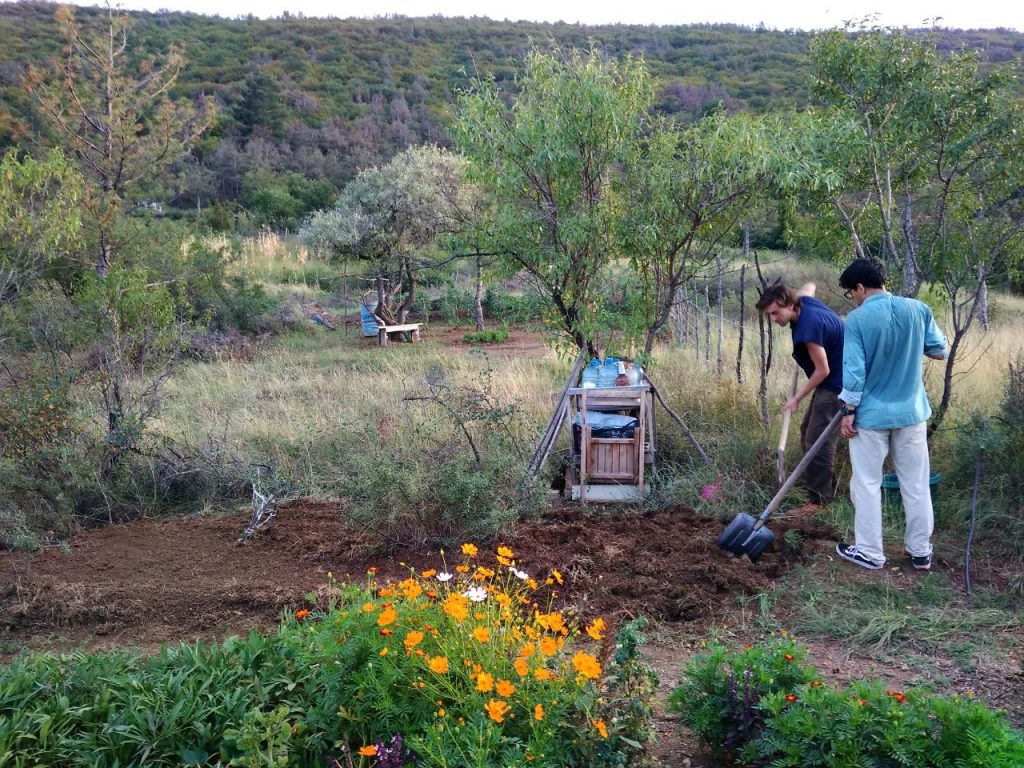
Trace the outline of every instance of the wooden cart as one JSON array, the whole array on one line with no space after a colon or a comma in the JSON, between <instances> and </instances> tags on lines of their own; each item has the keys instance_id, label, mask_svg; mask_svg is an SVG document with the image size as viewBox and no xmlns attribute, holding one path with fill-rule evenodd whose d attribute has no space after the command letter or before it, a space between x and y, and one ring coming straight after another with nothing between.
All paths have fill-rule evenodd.
<instances>
[{"instance_id":1,"label":"wooden cart","mask_svg":"<svg viewBox=\"0 0 1024 768\"><path fill-rule=\"evenodd\" d=\"M636 502L642 498L645 490L645 465L653 463L655 450L654 410L650 386L644 385L601 388L568 388L569 454L566 481L566 495L582 502ZM637 418L639 424L632 438L616 438L594 437L587 421L588 413L619 413ZM580 442L578 450L572 428L578 413L580 424Z\"/></svg>"}]
</instances>

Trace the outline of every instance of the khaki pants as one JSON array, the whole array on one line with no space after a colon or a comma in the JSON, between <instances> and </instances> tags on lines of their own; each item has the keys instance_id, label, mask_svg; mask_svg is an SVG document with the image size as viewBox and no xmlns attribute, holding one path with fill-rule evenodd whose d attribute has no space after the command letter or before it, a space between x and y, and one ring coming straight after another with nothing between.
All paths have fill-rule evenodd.
<instances>
[{"instance_id":1,"label":"khaki pants","mask_svg":"<svg viewBox=\"0 0 1024 768\"><path fill-rule=\"evenodd\" d=\"M833 500L835 491L834 463L839 435L839 429L835 428L819 452L808 465L801 480L802 484L806 489L811 503L828 504ZM839 409L837 392L819 387L815 390L801 425L801 436L802 450L806 453L813 445Z\"/></svg>"},{"instance_id":2,"label":"khaki pants","mask_svg":"<svg viewBox=\"0 0 1024 768\"><path fill-rule=\"evenodd\" d=\"M906 551L913 556L926 556L932 553L930 539L933 529L933 511L929 487L930 473L926 421L903 428L887 430L858 429L858 435L849 441L852 469L851 496L855 509L855 542L859 551L875 562L884 563L881 493L881 484L885 457L891 452L898 480L906 518L904 546Z\"/></svg>"}]
</instances>

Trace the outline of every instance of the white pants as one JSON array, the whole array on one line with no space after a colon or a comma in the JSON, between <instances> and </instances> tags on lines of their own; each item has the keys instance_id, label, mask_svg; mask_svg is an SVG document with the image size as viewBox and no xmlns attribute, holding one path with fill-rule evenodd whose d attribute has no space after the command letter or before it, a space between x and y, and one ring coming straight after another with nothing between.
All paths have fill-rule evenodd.
<instances>
[{"instance_id":1,"label":"white pants","mask_svg":"<svg viewBox=\"0 0 1024 768\"><path fill-rule=\"evenodd\" d=\"M881 486L884 459L891 452L898 480L906 519L905 550L913 556L926 556L932 553L930 538L933 530L933 511L929 487L930 473L926 421L903 428L886 430L858 429L858 435L848 441L852 466L851 496L855 509L855 542L858 549L866 557L879 563L884 563Z\"/></svg>"}]
</instances>

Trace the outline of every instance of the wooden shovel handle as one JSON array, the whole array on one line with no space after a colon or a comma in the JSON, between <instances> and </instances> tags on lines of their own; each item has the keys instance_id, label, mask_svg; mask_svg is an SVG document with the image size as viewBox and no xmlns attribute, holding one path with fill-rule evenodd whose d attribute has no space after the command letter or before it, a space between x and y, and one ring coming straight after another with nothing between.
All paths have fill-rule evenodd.
<instances>
[{"instance_id":1,"label":"wooden shovel handle","mask_svg":"<svg viewBox=\"0 0 1024 768\"><path fill-rule=\"evenodd\" d=\"M788 409L784 409L783 420L779 442L777 450L777 478L780 485L784 482L784 460L785 448L792 417L792 413ZM795 396L799 383L799 376L801 368L797 367L794 371L793 379L790 391L789 400Z\"/></svg>"},{"instance_id":2,"label":"wooden shovel handle","mask_svg":"<svg viewBox=\"0 0 1024 768\"><path fill-rule=\"evenodd\" d=\"M842 416L841 412L837 411L815 442L801 460L776 494L771 500L757 521L762 525L790 491L807 467L829 438L831 434L838 424Z\"/></svg>"}]
</instances>

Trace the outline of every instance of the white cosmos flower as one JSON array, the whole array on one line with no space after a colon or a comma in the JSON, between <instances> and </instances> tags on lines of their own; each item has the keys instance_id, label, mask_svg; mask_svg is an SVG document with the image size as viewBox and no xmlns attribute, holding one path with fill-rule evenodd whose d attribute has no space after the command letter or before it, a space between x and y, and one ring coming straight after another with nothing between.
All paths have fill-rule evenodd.
<instances>
[{"instance_id":1,"label":"white cosmos flower","mask_svg":"<svg viewBox=\"0 0 1024 768\"><path fill-rule=\"evenodd\" d=\"M447 582L453 578L453 574L446 572L441 572L436 575L437 580L441 582Z\"/></svg>"},{"instance_id":2,"label":"white cosmos flower","mask_svg":"<svg viewBox=\"0 0 1024 768\"><path fill-rule=\"evenodd\" d=\"M526 580L530 578L528 573L517 569L513 566L510 566L509 569L518 579L522 580Z\"/></svg>"},{"instance_id":3,"label":"white cosmos flower","mask_svg":"<svg viewBox=\"0 0 1024 768\"><path fill-rule=\"evenodd\" d=\"M461 594L474 602L483 602L487 597L487 591L484 587L478 586L474 586Z\"/></svg>"}]
</instances>

